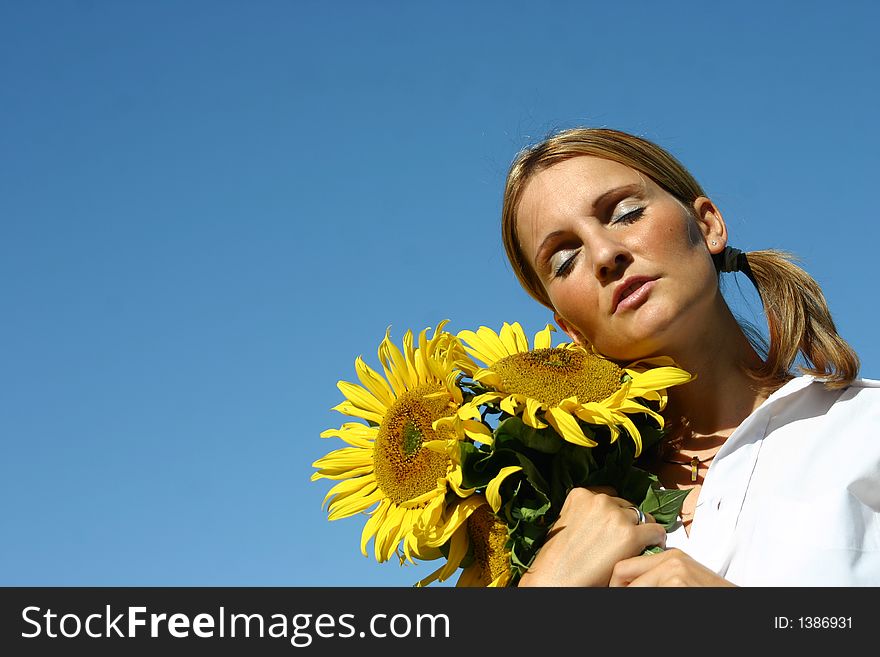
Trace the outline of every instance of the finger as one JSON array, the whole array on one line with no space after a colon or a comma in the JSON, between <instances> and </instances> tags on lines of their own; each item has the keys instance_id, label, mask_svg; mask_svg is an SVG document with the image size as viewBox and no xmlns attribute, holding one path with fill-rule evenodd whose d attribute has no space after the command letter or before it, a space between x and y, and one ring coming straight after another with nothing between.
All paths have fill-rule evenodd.
<instances>
[{"instance_id":1,"label":"finger","mask_svg":"<svg viewBox=\"0 0 880 657\"><path fill-rule=\"evenodd\" d=\"M627 501L626 505L621 507L634 517L637 524L657 523L655 519L650 513L645 512L641 512L639 508Z\"/></svg>"},{"instance_id":2,"label":"finger","mask_svg":"<svg viewBox=\"0 0 880 657\"><path fill-rule=\"evenodd\" d=\"M625 586L630 588L649 587L657 587L661 585L661 573L656 569L652 569L624 585Z\"/></svg>"},{"instance_id":3,"label":"finger","mask_svg":"<svg viewBox=\"0 0 880 657\"><path fill-rule=\"evenodd\" d=\"M609 486L589 486L585 489L595 493L600 493L608 495L612 497L617 497L618 493L613 487Z\"/></svg>"},{"instance_id":4,"label":"finger","mask_svg":"<svg viewBox=\"0 0 880 657\"><path fill-rule=\"evenodd\" d=\"M615 565L608 585L614 587L637 586L647 586L656 585L657 579L657 566L665 561L669 554L667 551L653 554L641 555L621 560ZM646 548L652 545L648 544Z\"/></svg>"}]
</instances>

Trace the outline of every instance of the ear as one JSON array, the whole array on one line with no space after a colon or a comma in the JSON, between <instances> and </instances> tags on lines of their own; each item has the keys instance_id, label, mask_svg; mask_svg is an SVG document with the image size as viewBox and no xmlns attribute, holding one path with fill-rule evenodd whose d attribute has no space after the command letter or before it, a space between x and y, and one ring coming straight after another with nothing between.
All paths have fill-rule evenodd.
<instances>
[{"instance_id":1,"label":"ear","mask_svg":"<svg viewBox=\"0 0 880 657\"><path fill-rule=\"evenodd\" d=\"M589 343L584 338L582 334L580 333L557 313L554 313L554 320L564 333L566 333L576 345L585 346Z\"/></svg>"},{"instance_id":2,"label":"ear","mask_svg":"<svg viewBox=\"0 0 880 657\"><path fill-rule=\"evenodd\" d=\"M714 255L722 252L728 243L728 236L724 220L719 210L710 199L704 196L700 196L693 202L693 208L695 219L707 249Z\"/></svg>"}]
</instances>

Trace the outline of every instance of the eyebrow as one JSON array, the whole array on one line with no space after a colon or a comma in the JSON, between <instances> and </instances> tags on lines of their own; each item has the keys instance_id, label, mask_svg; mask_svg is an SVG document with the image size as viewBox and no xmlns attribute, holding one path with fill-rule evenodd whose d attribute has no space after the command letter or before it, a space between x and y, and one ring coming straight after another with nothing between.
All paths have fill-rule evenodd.
<instances>
[{"instance_id":1,"label":"eyebrow","mask_svg":"<svg viewBox=\"0 0 880 657\"><path fill-rule=\"evenodd\" d=\"M621 198L635 191L642 191L644 188L644 184L634 183L623 185L607 190L598 196L594 201L592 206L595 211L596 206L604 205L610 198L615 197Z\"/></svg>"},{"instance_id":2,"label":"eyebrow","mask_svg":"<svg viewBox=\"0 0 880 657\"><path fill-rule=\"evenodd\" d=\"M643 191L644 185L636 183L631 183L611 188L602 193L594 199L591 210L593 210L597 207L605 205L611 200L622 198L634 192ZM565 231L557 230L550 233L543 239L536 252L536 255L533 264L537 270L539 257L545 249L547 244L560 235Z\"/></svg>"}]
</instances>

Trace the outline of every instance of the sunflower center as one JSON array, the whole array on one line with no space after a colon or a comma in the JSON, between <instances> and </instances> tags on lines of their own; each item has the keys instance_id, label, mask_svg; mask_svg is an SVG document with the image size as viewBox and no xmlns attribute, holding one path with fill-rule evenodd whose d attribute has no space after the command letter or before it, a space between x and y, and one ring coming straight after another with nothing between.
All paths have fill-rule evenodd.
<instances>
[{"instance_id":1,"label":"sunflower center","mask_svg":"<svg viewBox=\"0 0 880 657\"><path fill-rule=\"evenodd\" d=\"M553 405L569 397L576 396L579 402L595 402L603 400L619 389L623 370L615 364L581 349L555 347L514 354L500 359L490 368L502 378L502 387L505 392L520 394L533 398L545 405Z\"/></svg>"},{"instance_id":2,"label":"sunflower center","mask_svg":"<svg viewBox=\"0 0 880 657\"><path fill-rule=\"evenodd\" d=\"M479 565L482 585L487 585L510 570L509 553L505 547L508 537L507 527L492 514L488 505L484 505L473 512L467 519L467 529L471 542L475 562Z\"/></svg>"},{"instance_id":3,"label":"sunflower center","mask_svg":"<svg viewBox=\"0 0 880 657\"><path fill-rule=\"evenodd\" d=\"M436 488L438 478L444 478L447 474L449 459L446 455L422 448L423 442L443 438L430 426L436 420L453 414L454 408L450 405L451 397L445 393L445 388L440 384L422 386L403 393L388 410L380 425L374 445L373 456L375 477L382 492L393 502L399 504L415 498Z\"/></svg>"},{"instance_id":4,"label":"sunflower center","mask_svg":"<svg viewBox=\"0 0 880 657\"><path fill-rule=\"evenodd\" d=\"M422 441L422 434L418 427L410 420L407 420L402 430L402 447L404 455L408 457L415 453L420 448Z\"/></svg>"}]
</instances>

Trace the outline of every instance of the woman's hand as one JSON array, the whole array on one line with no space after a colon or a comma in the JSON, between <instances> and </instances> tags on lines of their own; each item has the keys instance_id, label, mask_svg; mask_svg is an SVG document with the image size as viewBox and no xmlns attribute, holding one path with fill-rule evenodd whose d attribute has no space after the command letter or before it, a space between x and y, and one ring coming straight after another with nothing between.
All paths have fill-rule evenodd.
<instances>
[{"instance_id":1,"label":"woman's hand","mask_svg":"<svg viewBox=\"0 0 880 657\"><path fill-rule=\"evenodd\" d=\"M660 553L638 556L619 561L614 567L610 580L610 586L615 587L633 586L652 587L731 587L735 586L678 549L671 549Z\"/></svg>"},{"instance_id":2,"label":"woman's hand","mask_svg":"<svg viewBox=\"0 0 880 657\"><path fill-rule=\"evenodd\" d=\"M608 586L615 564L630 557L642 554L647 547L655 545L665 546L666 532L663 526L656 523L650 514L645 514L645 524L638 524L638 516L631 503L616 496L616 490L606 487L574 488L568 495L557 519L529 569L520 579L519 586Z\"/></svg>"}]
</instances>

